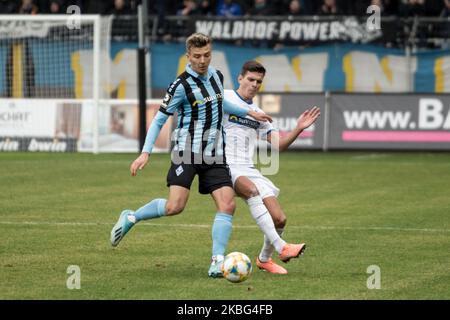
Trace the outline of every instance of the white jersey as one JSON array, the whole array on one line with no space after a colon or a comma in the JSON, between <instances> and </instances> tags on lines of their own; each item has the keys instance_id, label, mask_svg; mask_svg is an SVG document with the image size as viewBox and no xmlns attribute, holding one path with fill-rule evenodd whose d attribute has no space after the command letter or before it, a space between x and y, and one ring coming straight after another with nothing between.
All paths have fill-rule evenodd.
<instances>
[{"instance_id":1,"label":"white jersey","mask_svg":"<svg viewBox=\"0 0 450 320\"><path fill-rule=\"evenodd\" d=\"M259 122L248 116L244 118L234 115L224 114L224 125L226 140L226 162L231 166L248 166L250 167L254 165L253 159L254 153L257 144L258 136L262 139L267 139L268 133L274 129L270 122ZM237 105L250 110L264 112L252 102L246 102L235 90L224 90L224 98Z\"/></svg>"}]
</instances>

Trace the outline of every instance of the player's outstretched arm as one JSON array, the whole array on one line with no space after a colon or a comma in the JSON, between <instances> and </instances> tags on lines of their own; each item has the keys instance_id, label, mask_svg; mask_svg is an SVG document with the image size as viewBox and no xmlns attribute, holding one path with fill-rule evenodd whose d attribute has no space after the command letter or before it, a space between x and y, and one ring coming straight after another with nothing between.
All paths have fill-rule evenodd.
<instances>
[{"instance_id":1,"label":"player's outstretched arm","mask_svg":"<svg viewBox=\"0 0 450 320\"><path fill-rule=\"evenodd\" d=\"M316 106L311 109L309 109L303 112L298 119L296 127L291 131L290 131L286 137L280 138L279 133L275 131L271 132L268 137L268 141L276 148L281 151L286 150L296 139L301 132L312 125L317 119L320 115L320 109Z\"/></svg>"}]
</instances>

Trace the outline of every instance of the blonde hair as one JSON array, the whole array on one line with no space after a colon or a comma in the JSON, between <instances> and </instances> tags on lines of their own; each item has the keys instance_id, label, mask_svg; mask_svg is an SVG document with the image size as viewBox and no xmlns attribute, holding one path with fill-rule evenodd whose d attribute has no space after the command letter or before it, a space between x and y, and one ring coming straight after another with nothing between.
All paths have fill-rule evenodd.
<instances>
[{"instance_id":1,"label":"blonde hair","mask_svg":"<svg viewBox=\"0 0 450 320\"><path fill-rule=\"evenodd\" d=\"M212 42L211 38L204 34L200 33L194 33L187 38L186 43L186 51L189 52L192 47L199 48L201 48L207 45L212 43Z\"/></svg>"}]
</instances>

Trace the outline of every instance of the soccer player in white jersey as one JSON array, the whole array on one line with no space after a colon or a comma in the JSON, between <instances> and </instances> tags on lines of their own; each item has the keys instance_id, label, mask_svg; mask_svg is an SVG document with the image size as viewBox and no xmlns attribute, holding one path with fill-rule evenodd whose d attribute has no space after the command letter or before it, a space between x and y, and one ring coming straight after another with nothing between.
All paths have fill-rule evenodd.
<instances>
[{"instance_id":1,"label":"soccer player in white jersey","mask_svg":"<svg viewBox=\"0 0 450 320\"><path fill-rule=\"evenodd\" d=\"M235 192L247 202L251 213L257 224L264 234L264 244L256 260L256 264L259 268L275 274L286 274L287 270L273 261L271 257L275 249L279 254L279 259L284 262L288 262L291 258L295 258L304 252L306 247L305 243L295 244L286 243L281 237L286 224L286 216L277 199L279 190L269 179L265 177L254 167L253 158L258 136L265 139L280 151L287 149L302 131L314 123L320 114L320 108L315 107L302 113L298 119L296 127L284 137L280 137L278 133L269 122L260 122L248 117L241 117L231 114L225 114L226 148L226 158L229 165ZM261 87L266 71L262 65L255 61L248 61L243 66L238 78L239 86L237 90L225 90L225 99L249 110L264 112L253 103L253 99Z\"/></svg>"}]
</instances>

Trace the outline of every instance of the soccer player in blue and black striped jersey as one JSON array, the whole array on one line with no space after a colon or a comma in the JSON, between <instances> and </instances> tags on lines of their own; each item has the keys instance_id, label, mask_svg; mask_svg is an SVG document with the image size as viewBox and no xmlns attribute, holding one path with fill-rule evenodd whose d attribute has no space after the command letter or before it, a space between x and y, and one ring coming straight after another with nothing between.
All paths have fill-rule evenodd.
<instances>
[{"instance_id":1,"label":"soccer player in blue and black striped jersey","mask_svg":"<svg viewBox=\"0 0 450 320\"><path fill-rule=\"evenodd\" d=\"M169 87L158 112L149 129L142 152L130 167L131 175L135 176L138 170L143 169L147 163L155 141L168 117L177 112L178 119L177 128L172 136L175 141L171 156L172 163L167 176L167 184L169 188L169 199L154 199L136 211L124 210L121 214L118 221L111 231L111 245L116 246L130 229L138 221L180 214L185 207L188 199L191 185L195 175L199 175L199 193L210 194L215 202L217 211L212 228L212 257L208 275L212 277L222 277L221 267L232 228L232 218L235 210L234 193L229 170L225 156L225 143L223 127L223 113L233 114L243 117L248 115L259 121L271 121L271 117L261 112L250 111L224 100L223 75L210 66L212 51L211 38L196 32L186 40L187 58L189 62L185 70Z\"/></svg>"}]
</instances>

